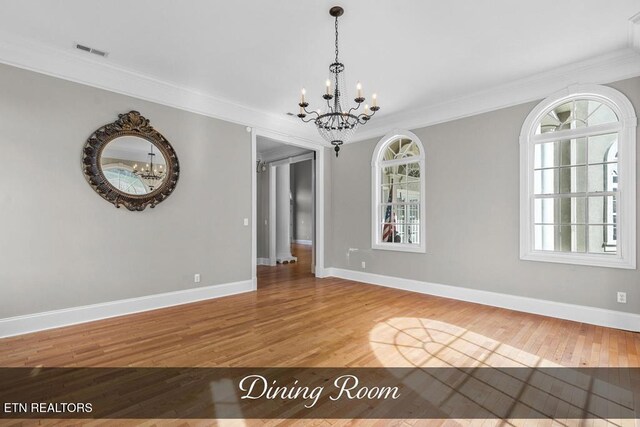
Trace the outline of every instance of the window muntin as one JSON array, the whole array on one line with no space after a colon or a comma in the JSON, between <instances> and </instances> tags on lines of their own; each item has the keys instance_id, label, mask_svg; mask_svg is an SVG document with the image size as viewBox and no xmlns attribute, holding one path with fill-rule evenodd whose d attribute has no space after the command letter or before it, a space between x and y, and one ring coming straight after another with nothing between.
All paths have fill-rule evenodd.
<instances>
[{"instance_id":1,"label":"window muntin","mask_svg":"<svg viewBox=\"0 0 640 427\"><path fill-rule=\"evenodd\" d=\"M635 114L626 97L610 88L601 89L608 95L612 95L617 102L598 93L602 87L594 86L594 93L562 97L551 102L543 101L529 116L523 127L523 155L522 172L527 194L523 194L522 211L521 258L546 261L635 268L635 214L634 203L623 200L634 200L635 190L635 122ZM619 186L621 163L630 177L626 185L627 192L622 194ZM618 155L621 144L625 144L631 159L620 160ZM620 220L628 214L627 223ZM626 239L618 239L626 234Z\"/></svg>"},{"instance_id":2,"label":"window muntin","mask_svg":"<svg viewBox=\"0 0 640 427\"><path fill-rule=\"evenodd\" d=\"M410 251L424 251L424 220L423 203L424 181L423 173L424 167L424 153L421 144L415 136L411 137L401 134L388 138L384 138L375 149L372 167L374 204L373 215L372 246L377 249L403 250Z\"/></svg>"},{"instance_id":3,"label":"window muntin","mask_svg":"<svg viewBox=\"0 0 640 427\"><path fill-rule=\"evenodd\" d=\"M542 118L538 124L535 134L540 134L570 129L576 129L618 122L619 120L612 108L600 101L585 99L573 99L557 106L549 110Z\"/></svg>"},{"instance_id":4,"label":"window muntin","mask_svg":"<svg viewBox=\"0 0 640 427\"><path fill-rule=\"evenodd\" d=\"M382 168L382 193L381 204L382 234L381 241L412 244L420 244L420 202L421 198L420 177L420 168L418 163L406 163Z\"/></svg>"},{"instance_id":5,"label":"window muntin","mask_svg":"<svg viewBox=\"0 0 640 427\"><path fill-rule=\"evenodd\" d=\"M117 189L125 192L129 194L136 194L143 195L149 193L149 191L140 177L131 171L122 167L111 167L105 169L103 172L106 178L109 182L112 185Z\"/></svg>"},{"instance_id":6,"label":"window muntin","mask_svg":"<svg viewBox=\"0 0 640 427\"><path fill-rule=\"evenodd\" d=\"M401 137L396 140L391 142L387 147L384 153L384 160L386 161L420 155L420 150L416 143L410 139Z\"/></svg>"},{"instance_id":7,"label":"window muntin","mask_svg":"<svg viewBox=\"0 0 640 427\"><path fill-rule=\"evenodd\" d=\"M617 247L614 240L608 237L617 233L616 224L612 222L613 215L607 215L607 209L615 205L617 185L613 185L613 176L617 177L617 157L610 158L610 150L617 145L618 132L589 135L574 139L565 138L555 141L534 143L533 193L534 205L534 249L544 251L617 254ZM610 108L601 103L583 100L574 100L553 109L542 118L541 123L553 115L565 119L559 126L568 130L592 126L591 118L606 107L605 114L598 116L597 124L601 124L602 118L610 119L617 118ZM536 129L545 128L540 123ZM587 109L594 104L593 111Z\"/></svg>"}]
</instances>

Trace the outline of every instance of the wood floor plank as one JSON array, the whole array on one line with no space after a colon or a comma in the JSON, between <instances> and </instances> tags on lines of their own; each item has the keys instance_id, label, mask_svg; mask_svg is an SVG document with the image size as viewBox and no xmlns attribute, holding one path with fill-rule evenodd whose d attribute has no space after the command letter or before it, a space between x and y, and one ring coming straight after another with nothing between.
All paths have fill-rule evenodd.
<instances>
[{"instance_id":1,"label":"wood floor plank","mask_svg":"<svg viewBox=\"0 0 640 427\"><path fill-rule=\"evenodd\" d=\"M640 334L413 293L334 278L316 279L309 273L309 252L299 245L295 247L300 263L259 268L259 288L257 292L233 296L19 336L0 340L0 366L360 366L383 366L386 362L373 352L369 335L376 326L397 318L423 319L457 327L483 337L484 341L498 343L525 361L529 355L565 366L640 366ZM468 346L471 358L487 357L476 347Z\"/></svg>"},{"instance_id":2,"label":"wood floor plank","mask_svg":"<svg viewBox=\"0 0 640 427\"><path fill-rule=\"evenodd\" d=\"M376 286L335 278L317 279L309 273L310 253L307 247L298 245L293 249L301 262L273 267L259 266L259 291L13 337L0 340L0 366L5 367L248 367L371 367L394 366L513 366L640 367L640 334ZM458 425L452 421L399 420L396 425ZM254 420L245 425L299 425L286 420ZM344 420L309 420L305 425L352 425ZM171 425L211 425L210 421L176 421ZM473 420L472 425L503 425L491 420ZM364 425L390 425L385 421L367 420ZM540 420L525 425L553 425ZM149 421L145 425L166 424ZM59 422L51 420L44 424L53 425ZM106 425L95 420L92 425ZM33 425L19 422L15 425Z\"/></svg>"}]
</instances>

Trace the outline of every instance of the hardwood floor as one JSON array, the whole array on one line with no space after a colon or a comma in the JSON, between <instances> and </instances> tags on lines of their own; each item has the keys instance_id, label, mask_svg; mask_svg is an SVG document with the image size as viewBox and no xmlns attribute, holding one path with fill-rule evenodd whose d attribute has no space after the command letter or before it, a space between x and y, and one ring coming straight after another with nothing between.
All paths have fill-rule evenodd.
<instances>
[{"instance_id":1,"label":"hardwood floor","mask_svg":"<svg viewBox=\"0 0 640 427\"><path fill-rule=\"evenodd\" d=\"M314 279L314 275L311 272L312 250L310 245L292 244L292 253L297 259L296 263L282 264L278 264L275 266L258 266L257 270L258 282L258 289L260 290L285 283L293 281L308 279Z\"/></svg>"},{"instance_id":2,"label":"hardwood floor","mask_svg":"<svg viewBox=\"0 0 640 427\"><path fill-rule=\"evenodd\" d=\"M259 284L257 292L243 294L20 336L0 340L0 367L356 367L451 366L460 367L493 366L640 367L640 334L523 313L332 278L316 279L310 272L310 251L308 247L294 246L294 254L300 258L298 263L258 268ZM418 420L403 425L456 424L451 421ZM403 424L401 420L364 420L367 425ZM186 422L174 421L178 425L209 425L211 421L190 420ZM141 420L129 421L119 420L118 425L139 425ZM334 420L326 424L344 424L348 421ZM165 424L157 421L145 421L146 425ZM268 424L278 424L281 420L270 420ZM490 420L489 424L498 424L500 420ZM318 425L326 422L306 421ZM481 419L470 422L481 424Z\"/></svg>"},{"instance_id":3,"label":"hardwood floor","mask_svg":"<svg viewBox=\"0 0 640 427\"><path fill-rule=\"evenodd\" d=\"M423 348L427 338L423 331L436 330L440 333L464 337L454 347L449 343L448 352L438 352L440 358L449 357L457 366L476 363L483 357L502 355L531 366L542 363L576 367L640 367L640 334L375 286L335 278L317 279L309 272L309 257L304 247L293 248L301 262L273 267L259 266L259 291L24 335L0 340L0 367L36 366L57 367L178 366L336 366L359 367L423 365L428 362L428 352L420 351L407 355L398 343Z\"/></svg>"}]
</instances>

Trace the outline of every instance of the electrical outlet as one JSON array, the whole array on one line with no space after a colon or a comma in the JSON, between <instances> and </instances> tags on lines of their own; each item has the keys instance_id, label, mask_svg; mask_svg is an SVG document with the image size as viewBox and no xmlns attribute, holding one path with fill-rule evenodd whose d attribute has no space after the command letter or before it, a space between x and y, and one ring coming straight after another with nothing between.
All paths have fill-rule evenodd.
<instances>
[{"instance_id":1,"label":"electrical outlet","mask_svg":"<svg viewBox=\"0 0 640 427\"><path fill-rule=\"evenodd\" d=\"M200 274L196 273L195 275L194 273L194 283L200 283L201 279Z\"/></svg>"},{"instance_id":2,"label":"electrical outlet","mask_svg":"<svg viewBox=\"0 0 640 427\"><path fill-rule=\"evenodd\" d=\"M362 269L365 269L366 267L366 262L364 261L362 261L361 264Z\"/></svg>"},{"instance_id":3,"label":"electrical outlet","mask_svg":"<svg viewBox=\"0 0 640 427\"><path fill-rule=\"evenodd\" d=\"M617 302L620 303L626 304L627 302L627 297L626 292L617 292Z\"/></svg>"}]
</instances>

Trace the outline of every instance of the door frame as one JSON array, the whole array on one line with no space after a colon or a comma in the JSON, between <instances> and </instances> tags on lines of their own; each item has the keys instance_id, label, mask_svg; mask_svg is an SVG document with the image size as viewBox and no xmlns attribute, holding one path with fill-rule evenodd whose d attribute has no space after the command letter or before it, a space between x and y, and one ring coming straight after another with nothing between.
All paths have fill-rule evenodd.
<instances>
[{"instance_id":1,"label":"door frame","mask_svg":"<svg viewBox=\"0 0 640 427\"><path fill-rule=\"evenodd\" d=\"M318 278L327 277L324 262L325 240L325 217L324 213L325 201L325 173L326 147L308 140L295 137L260 128L251 128L251 146L252 194L252 245L251 266L253 289L257 289L257 172L256 168L257 156L257 136L263 137L278 141L284 144L305 148L315 152L313 184L315 188L314 213L314 224L315 234L314 238L315 274ZM270 230L273 222L270 214Z\"/></svg>"}]
</instances>

